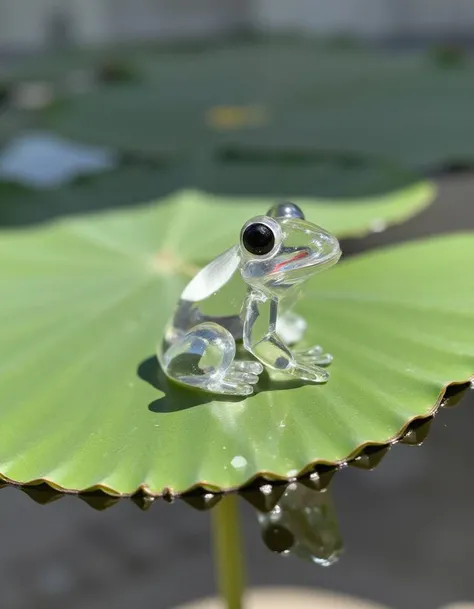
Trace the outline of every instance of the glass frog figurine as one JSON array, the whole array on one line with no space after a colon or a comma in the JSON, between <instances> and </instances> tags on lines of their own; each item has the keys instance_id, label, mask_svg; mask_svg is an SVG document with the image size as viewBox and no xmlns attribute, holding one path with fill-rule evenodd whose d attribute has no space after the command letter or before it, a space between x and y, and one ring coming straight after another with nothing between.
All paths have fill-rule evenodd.
<instances>
[{"instance_id":1,"label":"glass frog figurine","mask_svg":"<svg viewBox=\"0 0 474 609\"><path fill-rule=\"evenodd\" d=\"M307 325L305 320L292 311L292 307L302 295L303 284L314 275L336 264L341 254L338 240L326 231L306 220L300 208L293 203L280 203L271 208L265 216L254 217L245 223L240 234L240 243L231 247L198 272L183 291L172 317L165 330L163 341L158 350L158 358L165 374L178 383L212 393L244 396L252 394L264 366L308 382L321 383L328 381L328 372L322 367L330 364L333 358L318 345L303 351L291 349L303 336ZM236 341L242 341L244 349L253 355L257 361L236 358Z\"/></svg>"}]
</instances>

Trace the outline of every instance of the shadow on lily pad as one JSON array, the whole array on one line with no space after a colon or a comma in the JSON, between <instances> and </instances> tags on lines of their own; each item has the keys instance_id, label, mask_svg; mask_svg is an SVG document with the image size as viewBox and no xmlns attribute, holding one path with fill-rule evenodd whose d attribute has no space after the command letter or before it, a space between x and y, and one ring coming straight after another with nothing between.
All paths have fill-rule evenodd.
<instances>
[{"instance_id":1,"label":"shadow on lily pad","mask_svg":"<svg viewBox=\"0 0 474 609\"><path fill-rule=\"evenodd\" d=\"M164 373L156 357L150 356L138 365L137 374L140 379L148 383L153 387L165 395L151 402L148 407L150 411L163 414L184 410L212 402L239 402L248 398L244 396L224 396L198 390L188 389L170 380ZM279 390L286 390L300 387L308 383L293 378L273 380L268 373L264 370L254 392L258 393Z\"/></svg>"}]
</instances>

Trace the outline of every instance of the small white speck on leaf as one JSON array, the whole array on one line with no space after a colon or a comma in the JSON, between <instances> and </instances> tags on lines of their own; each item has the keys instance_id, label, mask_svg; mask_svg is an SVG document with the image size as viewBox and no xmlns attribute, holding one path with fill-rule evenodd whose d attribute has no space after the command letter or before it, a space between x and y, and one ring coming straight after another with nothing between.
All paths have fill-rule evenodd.
<instances>
[{"instance_id":1,"label":"small white speck on leaf","mask_svg":"<svg viewBox=\"0 0 474 609\"><path fill-rule=\"evenodd\" d=\"M236 456L232 459L231 464L235 469L240 469L246 467L247 463L247 460L242 456Z\"/></svg>"},{"instance_id":2,"label":"small white speck on leaf","mask_svg":"<svg viewBox=\"0 0 474 609\"><path fill-rule=\"evenodd\" d=\"M371 222L370 227L372 231L377 233L382 232L387 228L387 224L385 220L381 219L375 219Z\"/></svg>"}]
</instances>

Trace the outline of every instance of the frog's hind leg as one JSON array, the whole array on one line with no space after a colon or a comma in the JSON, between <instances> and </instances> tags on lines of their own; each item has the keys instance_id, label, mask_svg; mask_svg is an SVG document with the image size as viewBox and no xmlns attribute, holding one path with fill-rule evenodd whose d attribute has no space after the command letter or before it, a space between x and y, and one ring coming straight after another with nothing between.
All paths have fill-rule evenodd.
<instances>
[{"instance_id":1,"label":"frog's hind leg","mask_svg":"<svg viewBox=\"0 0 474 609\"><path fill-rule=\"evenodd\" d=\"M259 362L251 361L235 361L236 348L234 336L226 329L215 322L205 322L195 326L169 346L163 354L159 356L160 362L166 375L181 384L218 394L237 395L249 395L253 393L253 385L258 382L258 376L264 368Z\"/></svg>"}]
</instances>

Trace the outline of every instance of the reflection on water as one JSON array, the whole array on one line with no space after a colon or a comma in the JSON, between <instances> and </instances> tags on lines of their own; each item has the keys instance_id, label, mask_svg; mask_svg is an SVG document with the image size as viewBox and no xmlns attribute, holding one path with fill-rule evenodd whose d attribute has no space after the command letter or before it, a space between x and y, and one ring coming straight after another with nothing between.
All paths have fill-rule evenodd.
<instances>
[{"instance_id":1,"label":"reflection on water","mask_svg":"<svg viewBox=\"0 0 474 609\"><path fill-rule=\"evenodd\" d=\"M299 483L291 483L274 508L269 513L259 513L258 518L260 523L263 541L271 551L284 555L291 555L327 567L337 561L342 551L343 544L338 525L337 518L330 493L326 491L322 492L311 490Z\"/></svg>"},{"instance_id":2,"label":"reflection on water","mask_svg":"<svg viewBox=\"0 0 474 609\"><path fill-rule=\"evenodd\" d=\"M330 494L325 488L337 469L320 465L313 473L297 482L291 483L282 495L281 486L273 487L269 484L260 487L260 493L245 497L260 511L258 516L264 543L272 551L284 555L290 555L325 566L329 566L338 560L343 548L343 542L339 531L336 513ZM411 445L421 445L427 436L435 414L414 420L408 425L404 435L399 442ZM371 469L379 464L389 447L388 445L366 447L348 464L365 469ZM467 382L448 387L440 406L449 407L457 405L466 391L471 385ZM256 503L256 496L260 496L260 504ZM261 501L263 496L267 499L267 504Z\"/></svg>"},{"instance_id":3,"label":"reflection on water","mask_svg":"<svg viewBox=\"0 0 474 609\"><path fill-rule=\"evenodd\" d=\"M0 179L14 181L34 188L51 188L60 186L79 176L84 175L98 173L115 167L117 163L116 155L108 150L72 142L46 132L36 132L20 136L8 144L0 155Z\"/></svg>"}]
</instances>

